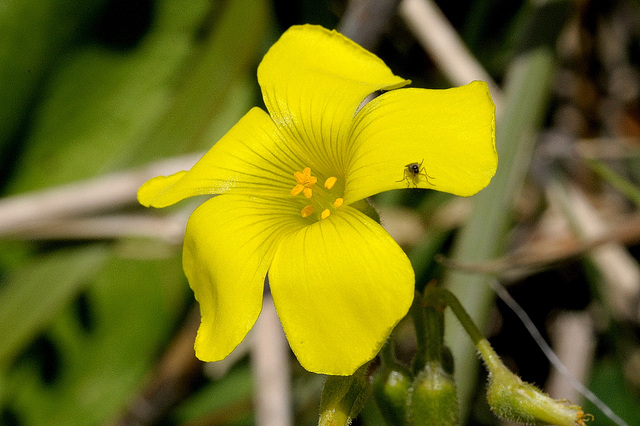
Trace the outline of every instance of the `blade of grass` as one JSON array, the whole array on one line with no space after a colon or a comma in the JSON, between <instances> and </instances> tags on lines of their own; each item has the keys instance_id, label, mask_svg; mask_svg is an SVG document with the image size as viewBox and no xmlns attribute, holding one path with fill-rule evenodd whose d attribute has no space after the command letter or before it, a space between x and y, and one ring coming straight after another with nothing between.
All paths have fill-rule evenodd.
<instances>
[{"instance_id":1,"label":"blade of grass","mask_svg":"<svg viewBox=\"0 0 640 426\"><path fill-rule=\"evenodd\" d=\"M538 27L538 31L545 31L544 40L529 39L536 26L531 27L524 34L524 45L522 51L513 61L507 74L504 92L504 106L497 122L497 146L499 157L498 170L489 187L474 197L474 210L458 237L453 254L454 259L461 262L479 262L491 259L501 252L505 244L505 237L511 217L512 205L520 190L530 162L535 143L535 133L546 110L555 64L552 46L547 42L553 39L547 32L553 32L557 35L561 26L554 28ZM488 284L488 277L450 270L443 282L459 299L481 330L486 327L494 296ZM471 397L475 384L478 361L471 341L457 324L452 326L454 318L448 316L445 343L451 347L456 361L456 379L463 418L469 410ZM567 1L553 1L536 9L530 19L530 24L541 23L540 16L550 14L548 8L555 8L555 14L568 15Z\"/></svg>"},{"instance_id":2,"label":"blade of grass","mask_svg":"<svg viewBox=\"0 0 640 426\"><path fill-rule=\"evenodd\" d=\"M587 160L586 164L596 173L623 194L636 205L640 207L640 188L639 188L631 182L616 172L604 162L598 159L593 158Z\"/></svg>"},{"instance_id":3,"label":"blade of grass","mask_svg":"<svg viewBox=\"0 0 640 426\"><path fill-rule=\"evenodd\" d=\"M553 56L548 50L540 49L522 57L514 64L505 92L505 113L498 122L497 141L500 162L497 173L489 187L475 197L473 213L457 239L453 259L462 262L478 262L491 259L499 254L505 243L505 236L511 217L511 209L514 198L520 189L529 164L535 141L534 131L544 110L553 68ZM445 278L445 285L457 296L481 329L486 327L494 296L487 284L488 277L455 271L451 271ZM452 349L456 362L456 373L461 407L468 407L478 362L471 342L459 326L451 327L452 318L448 318L446 342Z\"/></svg>"}]
</instances>

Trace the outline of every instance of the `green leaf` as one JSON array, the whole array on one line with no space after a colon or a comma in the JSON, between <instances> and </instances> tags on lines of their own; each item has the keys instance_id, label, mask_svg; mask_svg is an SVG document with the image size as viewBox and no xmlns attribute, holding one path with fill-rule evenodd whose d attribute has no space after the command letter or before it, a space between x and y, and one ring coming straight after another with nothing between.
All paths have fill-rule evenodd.
<instances>
[{"instance_id":1,"label":"green leaf","mask_svg":"<svg viewBox=\"0 0 640 426\"><path fill-rule=\"evenodd\" d=\"M79 47L60 63L59 69L43 92L43 102L36 109L32 127L28 131L25 150L20 157L9 191L14 193L78 180L123 167L129 161L133 148L154 124L172 99L176 77L194 45L194 34L210 2L200 0L184 3L185 7L179 11L168 1L157 2L155 16L150 31L133 50L125 52L108 50L103 47L91 44Z\"/></svg>"},{"instance_id":2,"label":"green leaf","mask_svg":"<svg viewBox=\"0 0 640 426\"><path fill-rule=\"evenodd\" d=\"M103 245L91 245L91 246L60 250L51 254L34 257L22 267L13 271L3 280L3 284L0 288L0 357L0 371L5 369L22 347L33 339L53 318L58 310L76 296L93 276L106 258L108 249Z\"/></svg>"},{"instance_id":3,"label":"green leaf","mask_svg":"<svg viewBox=\"0 0 640 426\"><path fill-rule=\"evenodd\" d=\"M211 33L203 43L195 48L180 76L179 88L168 107L144 140L133 157L136 163L153 158L173 155L183 152L209 148L211 143L203 143L203 138L218 115L224 112L230 102L234 102L229 95L230 90L236 82L247 74L251 75L254 85L256 81L256 67L262 48L267 26L268 4L266 0L255 0L251 2L236 0L226 2ZM227 128L231 127L240 117L238 116Z\"/></svg>"},{"instance_id":4,"label":"green leaf","mask_svg":"<svg viewBox=\"0 0 640 426\"><path fill-rule=\"evenodd\" d=\"M635 423L632 419L640 419L640 396L630 383L625 379L625 373L623 370L623 363L614 357L606 357L594 364L591 374L589 389L602 398L603 402L607 404L615 413L631 424ZM617 424L599 411L601 410L589 401L585 402L585 411L593 414L595 418L593 423L601 426L615 425ZM628 368L627 374L637 374L632 368Z\"/></svg>"},{"instance_id":5,"label":"green leaf","mask_svg":"<svg viewBox=\"0 0 640 426\"><path fill-rule=\"evenodd\" d=\"M102 424L118 415L139 389L145 376L176 326L176 321L184 310L187 290L179 254L175 253L171 258L140 260L111 256L98 272L93 268L94 279L85 285L81 300L84 314L80 315L77 300L57 310L51 324L42 335L47 343L48 351L39 354L40 360L27 356L20 357L4 375L4 398L10 411L24 424ZM49 282L40 283L43 288L55 286L56 279L52 275ZM82 265L75 265L69 271L83 271ZM48 378L42 375L43 368L49 368Z\"/></svg>"},{"instance_id":6,"label":"green leaf","mask_svg":"<svg viewBox=\"0 0 640 426\"><path fill-rule=\"evenodd\" d=\"M219 419L223 417L229 422L246 416L251 413L251 409L253 393L253 377L249 366L245 364L232 370L222 378L206 385L195 393L175 410L172 416L172 420L175 424L198 423L206 424L208 419Z\"/></svg>"},{"instance_id":7,"label":"green leaf","mask_svg":"<svg viewBox=\"0 0 640 426\"><path fill-rule=\"evenodd\" d=\"M14 136L38 90L42 80L50 71L50 67L60 59L60 52L75 39L87 25L92 22L107 1L103 0L86 1L66 0L3 0L0 9L0 104L2 111L2 120L0 120L0 153L8 141Z\"/></svg>"}]
</instances>

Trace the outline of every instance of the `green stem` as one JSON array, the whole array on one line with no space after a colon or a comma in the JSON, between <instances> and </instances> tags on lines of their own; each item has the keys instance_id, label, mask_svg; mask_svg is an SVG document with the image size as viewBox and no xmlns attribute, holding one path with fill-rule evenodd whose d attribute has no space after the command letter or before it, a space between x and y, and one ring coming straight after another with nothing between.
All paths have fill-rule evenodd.
<instances>
[{"instance_id":1,"label":"green stem","mask_svg":"<svg viewBox=\"0 0 640 426\"><path fill-rule=\"evenodd\" d=\"M433 300L424 297L424 314L426 321L426 361L435 363L440 365L442 360L442 356L444 333L444 310L447 305L440 300ZM425 290L425 296L431 289L436 287L430 285Z\"/></svg>"},{"instance_id":2,"label":"green stem","mask_svg":"<svg viewBox=\"0 0 640 426\"><path fill-rule=\"evenodd\" d=\"M465 309L455 295L446 288L429 286L425 289L425 293L424 297L428 304L432 304L436 306L443 307L448 306L452 311L462 326L473 342L490 371L503 366L498 356L490 345Z\"/></svg>"},{"instance_id":3,"label":"green stem","mask_svg":"<svg viewBox=\"0 0 640 426\"><path fill-rule=\"evenodd\" d=\"M584 420L587 416L580 407L552 399L534 386L523 381L506 367L457 298L451 291L440 287L428 286L425 290L424 300L429 305L450 307L452 311L470 337L477 349L489 373L489 384L487 390L487 399L494 413L500 417L520 423L533 424L553 424L570 426L577 424L584 424Z\"/></svg>"},{"instance_id":4,"label":"green stem","mask_svg":"<svg viewBox=\"0 0 640 426\"><path fill-rule=\"evenodd\" d=\"M475 324L470 316L454 294L446 288L429 286L425 289L425 293L424 297L428 304L443 308L447 305L451 309L454 314L472 340L477 347L479 343L484 337L479 329Z\"/></svg>"},{"instance_id":5,"label":"green stem","mask_svg":"<svg viewBox=\"0 0 640 426\"><path fill-rule=\"evenodd\" d=\"M416 373L423 369L427 361L427 328L428 328L426 315L423 306L423 300L422 295L418 292L416 292L414 298L413 303L410 309L410 314L413 320L416 335L417 347L417 351L413 363L413 372Z\"/></svg>"}]
</instances>

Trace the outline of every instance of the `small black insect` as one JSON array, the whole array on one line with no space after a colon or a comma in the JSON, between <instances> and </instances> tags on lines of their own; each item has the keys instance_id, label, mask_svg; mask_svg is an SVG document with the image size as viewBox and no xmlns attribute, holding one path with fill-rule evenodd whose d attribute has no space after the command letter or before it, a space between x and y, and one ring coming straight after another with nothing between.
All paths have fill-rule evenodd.
<instances>
[{"instance_id":1,"label":"small black insect","mask_svg":"<svg viewBox=\"0 0 640 426\"><path fill-rule=\"evenodd\" d=\"M404 169L403 173L403 178L395 182L400 182L406 180L409 187L412 183L416 188L420 181L420 177L423 176L428 184L433 185L429 179L433 179L435 178L427 174L426 168L422 166L424 159L419 163L415 162L407 164Z\"/></svg>"}]
</instances>

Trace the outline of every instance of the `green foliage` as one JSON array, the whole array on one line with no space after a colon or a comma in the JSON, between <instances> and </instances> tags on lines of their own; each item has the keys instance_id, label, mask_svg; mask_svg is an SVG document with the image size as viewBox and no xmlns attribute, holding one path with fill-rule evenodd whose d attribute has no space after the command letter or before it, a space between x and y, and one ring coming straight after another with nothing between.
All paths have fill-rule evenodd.
<instances>
[{"instance_id":1,"label":"green foliage","mask_svg":"<svg viewBox=\"0 0 640 426\"><path fill-rule=\"evenodd\" d=\"M4 310L10 319L2 324L7 327L3 334L11 345L2 352L6 354L2 376L6 384L4 401L15 415L27 424L100 423L112 416L115 410L121 409L139 385L162 342L169 338L173 323L184 309L185 291L179 257L135 261L110 253L105 245L64 250L35 260L22 272L17 271L3 288L3 300L12 306L12 310ZM21 356L15 357L16 345L26 343L33 345Z\"/></svg>"},{"instance_id":2,"label":"green foliage","mask_svg":"<svg viewBox=\"0 0 640 426\"><path fill-rule=\"evenodd\" d=\"M124 5L105 1L73 2L58 0L37 3L10 1L0 7L0 97L3 113L0 125L0 159L12 162L2 173L4 194L15 194L78 181L168 156L207 148L255 103L255 66L263 50L269 15L266 2L155 1L135 3L133 17L117 15ZM99 236L96 241L66 244L3 240L0 260L0 351L0 423L41 424L102 424L117 420L142 388L181 320L192 297L182 271L179 247L139 241L101 241ZM140 28L128 41L119 39L131 23ZM228 396L228 402L247 397L246 390ZM230 382L247 383L245 375L236 380L231 377ZM241 32L236 31L250 21L251 25Z\"/></svg>"},{"instance_id":3,"label":"green foliage","mask_svg":"<svg viewBox=\"0 0 640 426\"><path fill-rule=\"evenodd\" d=\"M624 419L640 419L640 406L637 402L639 397L639 392L631 386L625 376L624 366L617 357L609 356L599 361L594 364L589 386L597 395L601 395L602 400L617 414ZM613 421L601 415L597 417L597 424L603 426L616 425ZM585 411L593 413L598 412L598 408L588 402L585 405ZM626 368L633 369L633 365L627 365ZM632 374L637 374L634 369Z\"/></svg>"},{"instance_id":4,"label":"green foliage","mask_svg":"<svg viewBox=\"0 0 640 426\"><path fill-rule=\"evenodd\" d=\"M2 111L2 120L0 120L0 159L6 159L6 147L23 123L25 114L38 96L38 89L46 78L52 73L52 69L67 48L81 37L83 30L94 21L107 0L100 0L79 2L71 0L35 0L31 1L5 0L0 10L0 103Z\"/></svg>"}]
</instances>

